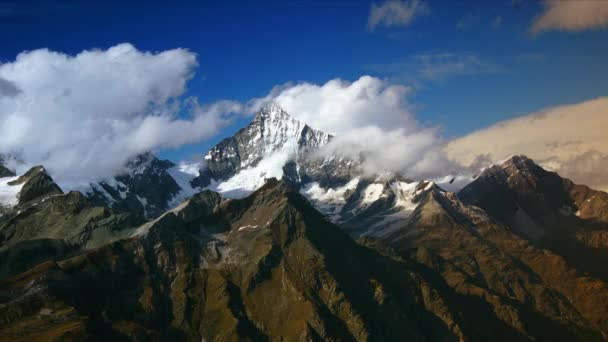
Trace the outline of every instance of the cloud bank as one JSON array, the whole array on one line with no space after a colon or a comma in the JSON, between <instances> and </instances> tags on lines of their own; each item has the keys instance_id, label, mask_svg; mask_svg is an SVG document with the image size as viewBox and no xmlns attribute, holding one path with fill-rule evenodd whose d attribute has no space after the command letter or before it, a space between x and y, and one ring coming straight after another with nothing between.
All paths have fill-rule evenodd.
<instances>
[{"instance_id":1,"label":"cloud bank","mask_svg":"<svg viewBox=\"0 0 608 342\"><path fill-rule=\"evenodd\" d=\"M451 159L467 165L485 159L495 162L514 154L526 154L545 167L549 168L574 181L604 190L608 190L608 135L608 96L580 103L556 107L497 124L491 127L478 131L449 143L446 150Z\"/></svg>"},{"instance_id":2,"label":"cloud bank","mask_svg":"<svg viewBox=\"0 0 608 342\"><path fill-rule=\"evenodd\" d=\"M20 53L12 62L0 64L0 153L12 153L29 162L44 164L58 180L68 182L86 180L112 175L123 166L126 160L136 154L157 148L174 147L208 138L216 133L225 123L225 113L241 109L236 103L220 102L210 106L200 106L195 99L181 99L198 63L196 54L184 49L175 49L155 53L138 50L130 44L120 44L105 50L86 50L74 55L42 49Z\"/></svg>"},{"instance_id":3,"label":"cloud bank","mask_svg":"<svg viewBox=\"0 0 608 342\"><path fill-rule=\"evenodd\" d=\"M396 85L375 77L364 76L353 82L336 79L321 85L306 83L287 85L277 87L263 98L253 100L248 104L253 111L265 103L272 102L276 103L297 119L308 124L312 127L336 135L335 139L320 152L322 156L339 155L362 161L362 171L370 175L388 172L397 172L418 178L427 178L441 176L457 171L457 166L448 160L442 149L444 141L440 138L438 128L420 126L407 97L412 88L401 85Z\"/></svg>"},{"instance_id":4,"label":"cloud bank","mask_svg":"<svg viewBox=\"0 0 608 342\"><path fill-rule=\"evenodd\" d=\"M598 0L574 0L570 1L550 0L546 0L544 4L545 8L543 13L534 21L530 30L534 35L546 31L556 30L559 31L580 31L590 29L596 29L608 27L608 1Z\"/></svg>"},{"instance_id":5,"label":"cloud bank","mask_svg":"<svg viewBox=\"0 0 608 342\"><path fill-rule=\"evenodd\" d=\"M379 5L372 3L368 20L368 29L373 30L378 26L383 26L387 27L394 26L407 26L413 21L415 17L428 13L429 9L427 3L421 0L389 0Z\"/></svg>"}]
</instances>

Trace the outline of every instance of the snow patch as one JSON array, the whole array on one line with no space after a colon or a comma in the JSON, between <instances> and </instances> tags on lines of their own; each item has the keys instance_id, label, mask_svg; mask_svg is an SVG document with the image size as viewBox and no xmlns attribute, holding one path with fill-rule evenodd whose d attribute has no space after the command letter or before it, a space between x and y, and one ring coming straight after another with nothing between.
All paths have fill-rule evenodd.
<instances>
[{"instance_id":1,"label":"snow patch","mask_svg":"<svg viewBox=\"0 0 608 342\"><path fill-rule=\"evenodd\" d=\"M185 201L173 209L165 213L156 219L151 221L144 224L138 228L132 233L130 237L146 237L149 232L151 228L165 216L171 214L176 214L182 211L189 203L189 201Z\"/></svg>"},{"instance_id":2,"label":"snow patch","mask_svg":"<svg viewBox=\"0 0 608 342\"><path fill-rule=\"evenodd\" d=\"M273 153L263 159L255 166L242 170L228 180L221 182L212 182L207 189L221 193L227 198L241 198L246 196L253 192L263 185L266 179L271 178L281 179L283 175L283 167L293 155L293 149L288 146Z\"/></svg>"},{"instance_id":3,"label":"snow patch","mask_svg":"<svg viewBox=\"0 0 608 342\"><path fill-rule=\"evenodd\" d=\"M418 205L412 202L412 201L415 196L415 189L419 183L414 182L410 183L397 181L399 182L393 182L389 185L392 191L396 197L396 202L394 206L413 211L416 207Z\"/></svg>"},{"instance_id":4,"label":"snow patch","mask_svg":"<svg viewBox=\"0 0 608 342\"><path fill-rule=\"evenodd\" d=\"M239 226L238 231L251 230L259 228L259 226L257 225L248 225L244 226L240 227Z\"/></svg>"},{"instance_id":5,"label":"snow patch","mask_svg":"<svg viewBox=\"0 0 608 342\"><path fill-rule=\"evenodd\" d=\"M381 198L387 196L383 193L384 191L384 185L380 183L374 183L369 185L368 185L364 191L364 195L362 201L362 203L366 204L370 204L375 202Z\"/></svg>"},{"instance_id":6,"label":"snow patch","mask_svg":"<svg viewBox=\"0 0 608 342\"><path fill-rule=\"evenodd\" d=\"M329 216L331 220L335 222L339 219L342 208L346 202L345 195L347 191L355 190L360 180L357 176L343 186L335 188L323 188L316 182L309 183L302 187L300 193L310 201L323 213Z\"/></svg>"},{"instance_id":7,"label":"snow patch","mask_svg":"<svg viewBox=\"0 0 608 342\"><path fill-rule=\"evenodd\" d=\"M14 177L8 177L0 178L0 206L6 206L10 207L14 206L18 204L18 196L24 184L11 185L7 184L19 178L19 176Z\"/></svg>"},{"instance_id":8,"label":"snow patch","mask_svg":"<svg viewBox=\"0 0 608 342\"><path fill-rule=\"evenodd\" d=\"M19 178L19 175L14 177L10 177L0 178L0 205L5 206L13 206L18 204L18 196L24 184L11 185L7 184Z\"/></svg>"},{"instance_id":9,"label":"snow patch","mask_svg":"<svg viewBox=\"0 0 608 342\"><path fill-rule=\"evenodd\" d=\"M183 173L190 175L194 177L198 177L200 173L201 163L192 163L180 162L176 169ZM210 155L206 155L205 158L206 160L211 159Z\"/></svg>"},{"instance_id":10,"label":"snow patch","mask_svg":"<svg viewBox=\"0 0 608 342\"><path fill-rule=\"evenodd\" d=\"M193 174L188 172L184 172L182 166L177 166L167 170L168 174L172 177L180 188L180 192L175 195L171 200L168 205L169 207L173 207L177 205L200 191L198 188L192 187L191 182L196 176ZM197 173L198 176L198 170Z\"/></svg>"}]
</instances>

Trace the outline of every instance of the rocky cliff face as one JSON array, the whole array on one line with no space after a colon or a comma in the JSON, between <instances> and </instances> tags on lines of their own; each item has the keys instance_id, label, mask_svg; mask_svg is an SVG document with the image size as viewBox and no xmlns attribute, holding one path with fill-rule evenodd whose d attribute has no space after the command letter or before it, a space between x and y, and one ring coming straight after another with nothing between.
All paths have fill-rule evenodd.
<instances>
[{"instance_id":1,"label":"rocky cliff face","mask_svg":"<svg viewBox=\"0 0 608 342\"><path fill-rule=\"evenodd\" d=\"M0 178L5 177L10 177L15 176L15 173L9 169L2 165L0 165Z\"/></svg>"}]
</instances>

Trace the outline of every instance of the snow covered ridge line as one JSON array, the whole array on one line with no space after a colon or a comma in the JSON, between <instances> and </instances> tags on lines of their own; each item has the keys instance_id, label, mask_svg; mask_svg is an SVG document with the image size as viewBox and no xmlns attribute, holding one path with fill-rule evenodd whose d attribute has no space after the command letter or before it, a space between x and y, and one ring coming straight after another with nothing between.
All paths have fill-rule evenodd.
<instances>
[{"instance_id":1,"label":"snow covered ridge line","mask_svg":"<svg viewBox=\"0 0 608 342\"><path fill-rule=\"evenodd\" d=\"M397 179L392 179L383 181L379 179L372 180L356 177L343 186L322 188L317 181L304 185L299 192L310 201L312 205L328 217L332 222L341 226L356 236L384 236L404 225L419 204L424 194L434 190L443 191L441 185L453 185L456 181L455 177L447 177L437 180L439 184L434 181L405 181Z\"/></svg>"}]
</instances>

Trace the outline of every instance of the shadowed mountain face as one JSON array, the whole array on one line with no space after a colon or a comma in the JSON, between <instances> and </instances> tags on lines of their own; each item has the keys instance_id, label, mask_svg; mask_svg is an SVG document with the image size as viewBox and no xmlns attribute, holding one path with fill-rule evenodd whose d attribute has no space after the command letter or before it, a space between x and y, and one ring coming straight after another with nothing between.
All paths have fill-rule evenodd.
<instances>
[{"instance_id":1,"label":"shadowed mountain face","mask_svg":"<svg viewBox=\"0 0 608 342\"><path fill-rule=\"evenodd\" d=\"M521 236L531 241L537 246L549 249L565 258L581 272L603 279L608 281L608 271L604 266L608 259L608 193L593 190L583 185L577 185L553 172L546 171L524 156L515 156L499 166L494 166L484 171L476 180L460 191L459 196L464 202L478 206L503 223L508 225Z\"/></svg>"}]
</instances>

